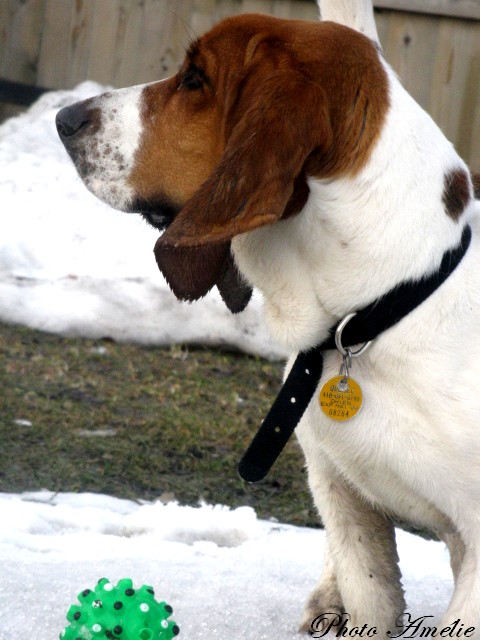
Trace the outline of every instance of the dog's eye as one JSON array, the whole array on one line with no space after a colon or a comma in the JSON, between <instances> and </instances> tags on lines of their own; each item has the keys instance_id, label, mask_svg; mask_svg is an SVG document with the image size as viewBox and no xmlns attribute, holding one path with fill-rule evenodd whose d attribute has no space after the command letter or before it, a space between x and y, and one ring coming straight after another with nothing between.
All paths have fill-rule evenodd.
<instances>
[{"instance_id":1,"label":"dog's eye","mask_svg":"<svg viewBox=\"0 0 480 640\"><path fill-rule=\"evenodd\" d=\"M190 90L194 90L202 88L205 82L205 75L203 71L195 67L196 68L190 68L183 76L180 81L179 88L183 87Z\"/></svg>"}]
</instances>

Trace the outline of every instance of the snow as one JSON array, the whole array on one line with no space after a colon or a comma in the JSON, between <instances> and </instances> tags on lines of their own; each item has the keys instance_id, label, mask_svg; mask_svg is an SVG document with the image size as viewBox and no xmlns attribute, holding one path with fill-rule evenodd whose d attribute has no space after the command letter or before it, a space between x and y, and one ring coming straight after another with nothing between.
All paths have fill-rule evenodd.
<instances>
[{"instance_id":1,"label":"snow","mask_svg":"<svg viewBox=\"0 0 480 640\"><path fill-rule=\"evenodd\" d=\"M252 640L293 640L301 637L296 631L304 602L319 576L322 563L324 532L259 520L249 506L233 509L217 506L184 507L174 503L136 502L94 494L57 494L41 491L19 495L0 494L0 566L0 640L12 640L27 632L29 640L44 640L56 638L66 624L65 614L83 589L94 587L100 578L108 577L114 584L123 577L132 577L135 587L145 583L154 586L157 599L166 601L175 609L172 617L181 629L180 637L201 640L247 639ZM452 587L448 556L443 544L427 541L402 531L396 531L409 612L414 616L433 615L437 619L446 607Z\"/></svg>"},{"instance_id":2,"label":"snow","mask_svg":"<svg viewBox=\"0 0 480 640\"><path fill-rule=\"evenodd\" d=\"M92 588L103 575L114 581L130 576L137 587L144 583L154 586L158 597L174 606L173 618L181 628L180 637L199 640L264 639L290 640L299 637L296 632L304 602L321 573L324 532L258 520L252 509L202 505L195 508L157 502L134 502L93 494L56 494L40 491L18 495L0 494L0 640L56 638L66 623L65 612L84 588ZM98 84L84 83L73 90L46 94L26 113L0 126L0 319L71 336L105 337L146 343L197 342L230 346L269 357L284 355L268 338L261 316L261 301L258 294L243 314L232 317L215 292L194 305L177 303L155 266L152 250L157 234L135 216L114 212L90 195L79 180L56 135L52 119L60 107L104 90ZM413 615L439 615L447 606L453 585L445 546L398 531L398 543L409 611Z\"/></svg>"}]
</instances>

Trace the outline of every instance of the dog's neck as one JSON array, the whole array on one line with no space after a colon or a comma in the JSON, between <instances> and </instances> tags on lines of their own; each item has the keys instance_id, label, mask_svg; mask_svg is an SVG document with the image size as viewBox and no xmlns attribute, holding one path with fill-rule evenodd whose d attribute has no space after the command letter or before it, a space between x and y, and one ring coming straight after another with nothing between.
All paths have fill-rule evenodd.
<instances>
[{"instance_id":1,"label":"dog's neck","mask_svg":"<svg viewBox=\"0 0 480 640\"><path fill-rule=\"evenodd\" d=\"M264 295L266 318L274 337L289 348L299 350L309 348L323 340L329 327L346 314L371 302L402 281L421 278L437 269L444 253L459 242L464 226L473 212L473 202L457 220L447 214L443 201L446 174L459 168L468 174L468 169L433 121L402 88L393 73L389 69L391 107L379 139L365 168L354 177L324 181L313 178L309 180L311 195L303 211L295 217L236 238L233 244L236 261L241 270Z\"/></svg>"}]
</instances>

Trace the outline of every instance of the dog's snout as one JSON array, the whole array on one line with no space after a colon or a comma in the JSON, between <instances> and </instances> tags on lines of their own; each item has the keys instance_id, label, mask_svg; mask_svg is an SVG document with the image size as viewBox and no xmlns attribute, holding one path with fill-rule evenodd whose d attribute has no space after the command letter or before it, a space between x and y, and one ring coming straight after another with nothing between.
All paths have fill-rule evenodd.
<instances>
[{"instance_id":1,"label":"dog's snout","mask_svg":"<svg viewBox=\"0 0 480 640\"><path fill-rule=\"evenodd\" d=\"M91 107L91 100L85 100L64 108L59 111L56 117L56 125L59 136L63 140L70 138L84 129L93 121L94 111Z\"/></svg>"}]
</instances>

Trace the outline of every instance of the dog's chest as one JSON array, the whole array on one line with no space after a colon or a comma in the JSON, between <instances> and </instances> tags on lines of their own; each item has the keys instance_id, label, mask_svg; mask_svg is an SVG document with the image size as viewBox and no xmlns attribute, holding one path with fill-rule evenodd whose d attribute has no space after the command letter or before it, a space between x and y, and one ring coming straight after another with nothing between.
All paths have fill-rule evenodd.
<instances>
[{"instance_id":1,"label":"dog's chest","mask_svg":"<svg viewBox=\"0 0 480 640\"><path fill-rule=\"evenodd\" d=\"M418 389L418 377L405 371L398 380L399 372L389 373L387 368L354 365L350 373L362 388L363 404L357 415L346 421L337 421L324 414L320 407L320 399L318 390L296 432L305 452L310 473L315 475L316 457L327 456L339 473L368 500L394 516L419 526L443 530L449 527L448 518L440 511L436 497L435 484L439 479L436 470L444 459L444 442L434 434L430 422L436 419L435 411L438 404L434 390L429 391L432 405L425 396L428 390ZM319 388L339 372L340 358L336 355L327 356Z\"/></svg>"}]
</instances>

